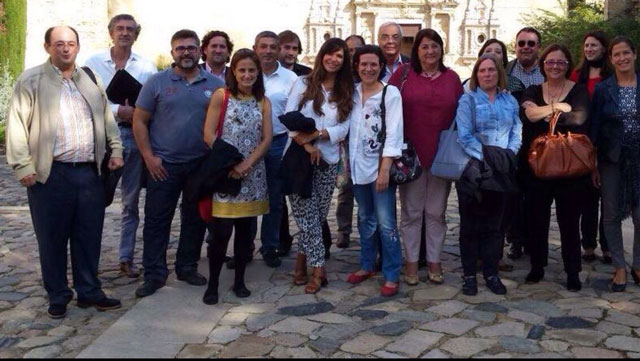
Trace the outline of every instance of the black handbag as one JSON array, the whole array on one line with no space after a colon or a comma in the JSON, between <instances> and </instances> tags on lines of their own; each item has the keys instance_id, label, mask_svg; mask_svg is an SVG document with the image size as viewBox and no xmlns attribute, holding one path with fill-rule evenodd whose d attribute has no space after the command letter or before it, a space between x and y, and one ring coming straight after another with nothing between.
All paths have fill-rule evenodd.
<instances>
[{"instance_id":1,"label":"black handbag","mask_svg":"<svg viewBox=\"0 0 640 361\"><path fill-rule=\"evenodd\" d=\"M389 173L390 174L389 181L392 183L399 185L408 183L417 179L422 175L422 168L418 157L414 147L409 140L405 139L405 143L400 157L393 160ZM378 139L381 144L380 147L380 157L381 159L386 139L386 115L385 96L388 85L385 85L382 92L382 99L380 107L381 111L381 119L382 123L380 132L378 134Z\"/></svg>"}]
</instances>

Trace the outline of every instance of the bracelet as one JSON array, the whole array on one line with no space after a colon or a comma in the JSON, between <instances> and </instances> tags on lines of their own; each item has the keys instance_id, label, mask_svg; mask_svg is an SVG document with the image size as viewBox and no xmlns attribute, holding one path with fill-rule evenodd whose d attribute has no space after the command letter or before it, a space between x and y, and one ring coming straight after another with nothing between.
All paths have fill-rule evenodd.
<instances>
[{"instance_id":1,"label":"bracelet","mask_svg":"<svg viewBox=\"0 0 640 361\"><path fill-rule=\"evenodd\" d=\"M322 138L322 134L323 130L319 130L318 133L317 139L321 139Z\"/></svg>"},{"instance_id":2,"label":"bracelet","mask_svg":"<svg viewBox=\"0 0 640 361\"><path fill-rule=\"evenodd\" d=\"M551 105L552 109L552 114L555 113L555 109L553 101Z\"/></svg>"}]
</instances>

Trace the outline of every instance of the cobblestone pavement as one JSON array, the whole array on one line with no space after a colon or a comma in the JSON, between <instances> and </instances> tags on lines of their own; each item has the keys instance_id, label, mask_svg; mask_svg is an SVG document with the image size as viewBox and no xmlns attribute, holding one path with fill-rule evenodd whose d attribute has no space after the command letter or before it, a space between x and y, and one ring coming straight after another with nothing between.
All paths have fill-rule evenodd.
<instances>
[{"instance_id":1,"label":"cobblestone pavement","mask_svg":"<svg viewBox=\"0 0 640 361\"><path fill-rule=\"evenodd\" d=\"M173 357L424 357L640 357L640 288L630 282L626 292L614 294L607 290L613 268L598 261L582 266L583 291L576 293L567 292L559 247L557 224L552 223L550 258L545 280L537 285L524 285L524 278L528 271L528 258L515 261L515 271L500 274L509 291L506 296L495 296L480 281L480 293L474 297L461 295L461 269L457 244L458 219L455 192L450 196L447 217L449 229L443 256L445 285L428 284L424 270L420 271L420 284L412 287L402 284L398 295L391 298L378 297L382 279L378 276L354 286L344 282L349 272L358 269L359 245L355 241L348 250L333 249L328 265L329 286L315 295L305 295L302 287L295 287L291 281L294 259L294 251L277 270L268 269L258 257L248 268L248 286L253 296L240 300L222 288L222 302L215 306L204 306L200 301L204 290L171 279L166 288L146 299L136 300L133 293L140 281L124 277L118 272L119 201L107 210L100 270L105 292L123 301L123 309L109 312L79 309L73 301L64 320L51 320L46 315L46 293L42 287L37 248L26 200L26 193L13 178L4 159L0 158L0 332L0 357L89 357L118 355L117 350L98 347L126 329L144 334L150 317L139 319L157 301L169 301L205 312L186 316L207 320L177 331L186 337L165 341L171 348L136 343L137 355ZM173 263L179 227L177 216L172 228L169 261ZM170 328L170 316L159 313L154 323ZM332 208L329 224L335 233L335 213ZM139 241L135 260L140 261L141 245ZM178 306L171 313L181 313ZM231 272L222 275L230 279Z\"/></svg>"}]
</instances>

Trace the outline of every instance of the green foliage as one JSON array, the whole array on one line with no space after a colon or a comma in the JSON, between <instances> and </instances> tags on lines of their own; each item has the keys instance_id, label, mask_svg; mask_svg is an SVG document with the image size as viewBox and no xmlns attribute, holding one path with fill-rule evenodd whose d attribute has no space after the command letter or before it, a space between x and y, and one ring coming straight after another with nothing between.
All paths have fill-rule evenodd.
<instances>
[{"instance_id":1,"label":"green foliage","mask_svg":"<svg viewBox=\"0 0 640 361\"><path fill-rule=\"evenodd\" d=\"M27 0L0 0L0 28L0 63L8 64L9 70L14 78L18 76L23 70L24 64L26 32Z\"/></svg>"},{"instance_id":2,"label":"green foliage","mask_svg":"<svg viewBox=\"0 0 640 361\"><path fill-rule=\"evenodd\" d=\"M5 63L0 66L0 144L4 144L4 131L6 118L8 110L9 103L12 95L14 84L14 79Z\"/></svg>"},{"instance_id":3,"label":"green foliage","mask_svg":"<svg viewBox=\"0 0 640 361\"><path fill-rule=\"evenodd\" d=\"M605 19L602 5L597 3L589 4L577 1L572 9L568 10L561 14L557 14L547 10L540 10L523 16L524 23L535 28L540 31L542 38L542 48L553 43L565 44L571 51L574 61L577 65L582 53L583 36L587 32L593 30L601 30L608 34L610 38L619 35L624 35L630 38L636 46L640 46L640 24L637 18L623 18ZM566 4L560 0L557 0L563 9L567 9Z\"/></svg>"}]
</instances>

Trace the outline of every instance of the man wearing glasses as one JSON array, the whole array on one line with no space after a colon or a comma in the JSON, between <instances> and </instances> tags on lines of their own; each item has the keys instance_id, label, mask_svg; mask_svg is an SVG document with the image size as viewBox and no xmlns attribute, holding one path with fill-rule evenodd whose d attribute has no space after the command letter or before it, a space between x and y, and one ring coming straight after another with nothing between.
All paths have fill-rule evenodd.
<instances>
[{"instance_id":1,"label":"man wearing glasses","mask_svg":"<svg viewBox=\"0 0 640 361\"><path fill-rule=\"evenodd\" d=\"M380 25L378 32L378 44L382 50L385 57L387 65L385 68L385 74L381 81L387 82L395 70L399 68L401 64L408 63L410 59L400 53L402 40L403 39L402 30L399 24L392 22L387 22Z\"/></svg>"},{"instance_id":2,"label":"man wearing glasses","mask_svg":"<svg viewBox=\"0 0 640 361\"><path fill-rule=\"evenodd\" d=\"M516 59L510 62L507 67L507 74L514 76L522 81L525 87L533 85L539 85L544 82L544 78L538 66L538 54L540 49L541 35L535 28L529 27L525 27L518 32L516 38Z\"/></svg>"},{"instance_id":3,"label":"man wearing glasses","mask_svg":"<svg viewBox=\"0 0 640 361\"><path fill-rule=\"evenodd\" d=\"M166 261L166 253L169 241L171 225L177 203L188 179L199 163L199 159L207 153L208 148L204 141L203 128L208 104L214 91L224 86L223 82L198 66L198 60L201 56L199 37L193 30L180 30L174 34L171 40L171 52L174 62L171 67L152 76L143 87L137 100L134 115L133 129L136 143L147 168L147 188L143 237L144 246L143 253L144 283L136 291L136 296L143 297L151 295L158 289L164 286L169 273ZM196 271L199 258L206 225L199 217L196 204L183 199L181 206L181 226L175 268L178 279L193 285L206 285L207 279Z\"/></svg>"}]
</instances>

